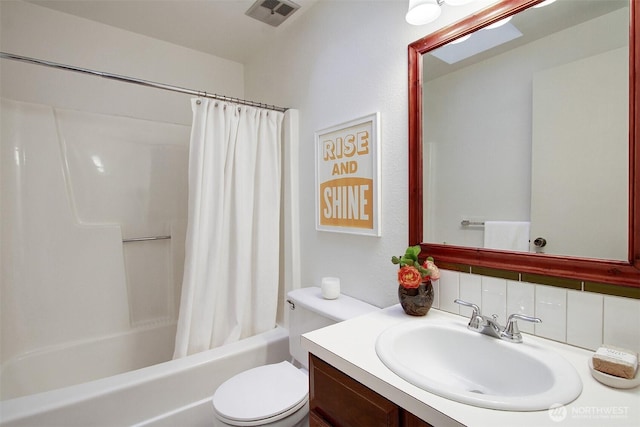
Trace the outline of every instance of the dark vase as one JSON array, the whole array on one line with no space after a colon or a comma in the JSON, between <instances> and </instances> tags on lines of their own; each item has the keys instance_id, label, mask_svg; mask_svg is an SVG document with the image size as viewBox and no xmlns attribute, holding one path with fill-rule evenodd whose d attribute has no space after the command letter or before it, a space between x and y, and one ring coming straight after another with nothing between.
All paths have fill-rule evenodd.
<instances>
[{"instance_id":1,"label":"dark vase","mask_svg":"<svg viewBox=\"0 0 640 427\"><path fill-rule=\"evenodd\" d=\"M399 284L398 293L399 301L405 313L414 316L422 316L426 315L432 305L434 297L434 293L432 284L430 280L421 283L418 288L406 288Z\"/></svg>"}]
</instances>

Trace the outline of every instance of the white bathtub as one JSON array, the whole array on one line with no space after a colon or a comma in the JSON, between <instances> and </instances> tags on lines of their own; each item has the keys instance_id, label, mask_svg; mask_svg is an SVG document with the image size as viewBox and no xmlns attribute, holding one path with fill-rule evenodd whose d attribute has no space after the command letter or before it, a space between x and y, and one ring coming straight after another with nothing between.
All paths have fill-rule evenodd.
<instances>
[{"instance_id":1,"label":"white bathtub","mask_svg":"<svg viewBox=\"0 0 640 427\"><path fill-rule=\"evenodd\" d=\"M180 359L86 383L51 391L0 402L0 426L65 426L126 426L130 425L147 426L210 426L213 418L213 409L209 401L215 390L222 382L239 372L257 366L289 359L288 332L281 326L270 331L238 342Z\"/></svg>"},{"instance_id":2,"label":"white bathtub","mask_svg":"<svg viewBox=\"0 0 640 427\"><path fill-rule=\"evenodd\" d=\"M175 339L176 323L159 324L98 338L66 343L21 355L3 364L0 373L0 400L6 400L87 382L120 374L171 360L173 353L173 343Z\"/></svg>"}]
</instances>

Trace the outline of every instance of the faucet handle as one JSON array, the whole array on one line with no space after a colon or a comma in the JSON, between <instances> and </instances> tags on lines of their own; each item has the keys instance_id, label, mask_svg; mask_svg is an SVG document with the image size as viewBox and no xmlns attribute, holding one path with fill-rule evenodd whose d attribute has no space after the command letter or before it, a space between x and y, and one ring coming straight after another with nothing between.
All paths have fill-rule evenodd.
<instances>
[{"instance_id":1,"label":"faucet handle","mask_svg":"<svg viewBox=\"0 0 640 427\"><path fill-rule=\"evenodd\" d=\"M521 320L536 323L540 323L543 321L538 318L520 314L514 313L509 316L507 323L501 335L502 338L513 342L522 343L522 336L520 332L518 327L517 320Z\"/></svg>"},{"instance_id":2,"label":"faucet handle","mask_svg":"<svg viewBox=\"0 0 640 427\"><path fill-rule=\"evenodd\" d=\"M473 309L472 318L481 315L481 311L479 306L473 303L468 302L460 299L456 299L455 298L454 303L468 307L472 308Z\"/></svg>"},{"instance_id":3,"label":"faucet handle","mask_svg":"<svg viewBox=\"0 0 640 427\"><path fill-rule=\"evenodd\" d=\"M478 305L459 299L455 299L454 302L461 305L472 308L473 311L470 317L469 322L467 327L472 330L480 330L482 326L481 326L483 322L480 308Z\"/></svg>"}]
</instances>

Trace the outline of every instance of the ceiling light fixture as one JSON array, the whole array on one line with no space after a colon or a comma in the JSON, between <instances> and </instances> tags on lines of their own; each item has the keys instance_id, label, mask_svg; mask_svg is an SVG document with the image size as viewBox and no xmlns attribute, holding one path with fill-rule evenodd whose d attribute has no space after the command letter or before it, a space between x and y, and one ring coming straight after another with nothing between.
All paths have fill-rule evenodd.
<instances>
[{"instance_id":1,"label":"ceiling light fixture","mask_svg":"<svg viewBox=\"0 0 640 427\"><path fill-rule=\"evenodd\" d=\"M484 29L493 29L498 28L504 25L512 19L512 15L508 17L503 19L485 27Z\"/></svg>"},{"instance_id":2,"label":"ceiling light fixture","mask_svg":"<svg viewBox=\"0 0 640 427\"><path fill-rule=\"evenodd\" d=\"M444 0L445 3L452 6L460 6L471 3L472 2L476 0Z\"/></svg>"},{"instance_id":3,"label":"ceiling light fixture","mask_svg":"<svg viewBox=\"0 0 640 427\"><path fill-rule=\"evenodd\" d=\"M461 43L467 40L471 37L471 34L470 34L463 36L454 40L449 43L453 44L456 44Z\"/></svg>"},{"instance_id":4,"label":"ceiling light fixture","mask_svg":"<svg viewBox=\"0 0 640 427\"><path fill-rule=\"evenodd\" d=\"M405 18L408 23L414 25L424 25L434 21L441 15L441 5L445 4L453 6L461 6L472 2L476 0L409 0L409 8Z\"/></svg>"},{"instance_id":5,"label":"ceiling light fixture","mask_svg":"<svg viewBox=\"0 0 640 427\"><path fill-rule=\"evenodd\" d=\"M409 9L405 17L407 22L412 25L423 25L435 21L440 16L441 12L440 5L437 0L409 0Z\"/></svg>"},{"instance_id":6,"label":"ceiling light fixture","mask_svg":"<svg viewBox=\"0 0 640 427\"><path fill-rule=\"evenodd\" d=\"M547 0L533 6L534 8L538 8L542 7L547 6L555 2L557 0Z\"/></svg>"}]
</instances>

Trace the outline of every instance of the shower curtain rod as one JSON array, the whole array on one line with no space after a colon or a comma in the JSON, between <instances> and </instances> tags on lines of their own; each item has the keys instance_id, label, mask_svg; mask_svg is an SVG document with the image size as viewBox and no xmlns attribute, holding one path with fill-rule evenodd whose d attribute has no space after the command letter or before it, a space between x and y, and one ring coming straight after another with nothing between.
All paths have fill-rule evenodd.
<instances>
[{"instance_id":1,"label":"shower curtain rod","mask_svg":"<svg viewBox=\"0 0 640 427\"><path fill-rule=\"evenodd\" d=\"M204 91L198 91L155 82L138 79L94 70L47 61L4 52L0 52L0 58L14 60L44 66L86 74L123 82L136 84L149 87L193 95L195 96L214 99L222 101L226 101L238 104L246 105L283 112L289 108L285 108L253 101L243 100L238 98L208 93Z\"/></svg>"}]
</instances>

